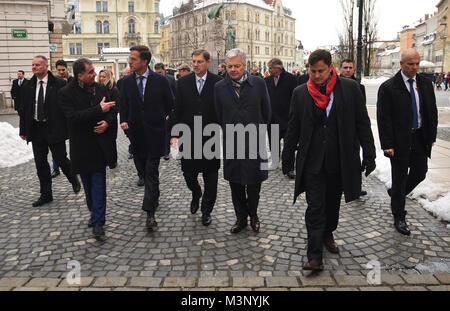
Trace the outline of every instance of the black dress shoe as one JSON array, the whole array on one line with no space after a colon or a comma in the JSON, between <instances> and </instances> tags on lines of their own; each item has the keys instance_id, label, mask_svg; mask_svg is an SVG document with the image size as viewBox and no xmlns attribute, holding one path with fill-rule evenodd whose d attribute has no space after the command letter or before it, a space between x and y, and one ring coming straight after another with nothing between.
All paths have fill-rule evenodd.
<instances>
[{"instance_id":1,"label":"black dress shoe","mask_svg":"<svg viewBox=\"0 0 450 311\"><path fill-rule=\"evenodd\" d=\"M149 230L153 230L153 228L157 227L157 223L154 217L155 216L147 216L146 224L146 228Z\"/></svg>"},{"instance_id":2,"label":"black dress shoe","mask_svg":"<svg viewBox=\"0 0 450 311\"><path fill-rule=\"evenodd\" d=\"M32 206L35 207L41 206L52 201L53 201L52 195L41 195L39 199L37 201L33 202Z\"/></svg>"},{"instance_id":3,"label":"black dress shoe","mask_svg":"<svg viewBox=\"0 0 450 311\"><path fill-rule=\"evenodd\" d=\"M202 224L205 226L209 226L211 224L212 220L211 216L208 214L203 214L202 217Z\"/></svg>"},{"instance_id":4,"label":"black dress shoe","mask_svg":"<svg viewBox=\"0 0 450 311\"><path fill-rule=\"evenodd\" d=\"M190 207L191 214L195 214L198 210L200 206L199 204L200 198L197 199L193 198L191 202Z\"/></svg>"},{"instance_id":5,"label":"black dress shoe","mask_svg":"<svg viewBox=\"0 0 450 311\"><path fill-rule=\"evenodd\" d=\"M295 179L295 174L293 170L291 172L290 170L287 174L287 175L289 178L290 179Z\"/></svg>"},{"instance_id":6,"label":"black dress shoe","mask_svg":"<svg viewBox=\"0 0 450 311\"><path fill-rule=\"evenodd\" d=\"M255 217L250 217L250 223L251 227L254 232L259 232L260 228L260 222L258 216L253 216Z\"/></svg>"},{"instance_id":7,"label":"black dress shoe","mask_svg":"<svg viewBox=\"0 0 450 311\"><path fill-rule=\"evenodd\" d=\"M138 188L139 187L143 187L145 185L145 181L144 178L139 178L138 182L137 183Z\"/></svg>"},{"instance_id":8,"label":"black dress shoe","mask_svg":"<svg viewBox=\"0 0 450 311\"><path fill-rule=\"evenodd\" d=\"M60 171L58 170L53 170L53 172L51 174L51 178L54 178L60 175Z\"/></svg>"},{"instance_id":9,"label":"black dress shoe","mask_svg":"<svg viewBox=\"0 0 450 311\"><path fill-rule=\"evenodd\" d=\"M168 161L170 159L169 155L165 155L164 158L164 160Z\"/></svg>"},{"instance_id":10,"label":"black dress shoe","mask_svg":"<svg viewBox=\"0 0 450 311\"><path fill-rule=\"evenodd\" d=\"M362 190L360 193L360 196L364 196L367 195L367 191Z\"/></svg>"},{"instance_id":11,"label":"black dress shoe","mask_svg":"<svg viewBox=\"0 0 450 311\"><path fill-rule=\"evenodd\" d=\"M237 220L235 224L231 229L230 231L235 234L238 233L244 229L248 224L246 219L244 220Z\"/></svg>"},{"instance_id":12,"label":"black dress shoe","mask_svg":"<svg viewBox=\"0 0 450 311\"><path fill-rule=\"evenodd\" d=\"M317 259L313 259L311 260L303 266L303 270L314 271L322 271L323 269L323 264L322 260Z\"/></svg>"},{"instance_id":13,"label":"black dress shoe","mask_svg":"<svg viewBox=\"0 0 450 311\"><path fill-rule=\"evenodd\" d=\"M95 238L97 238L105 236L105 231L104 233L103 225L95 225L93 228L93 234Z\"/></svg>"},{"instance_id":14,"label":"black dress shoe","mask_svg":"<svg viewBox=\"0 0 450 311\"><path fill-rule=\"evenodd\" d=\"M408 236L411 234L407 224L405 220L403 219L399 219L394 221L394 225L397 231L402 234Z\"/></svg>"},{"instance_id":15,"label":"black dress shoe","mask_svg":"<svg viewBox=\"0 0 450 311\"><path fill-rule=\"evenodd\" d=\"M79 193L81 189L81 185L79 181L77 176L75 174L75 179L72 183L72 185L74 193Z\"/></svg>"}]
</instances>

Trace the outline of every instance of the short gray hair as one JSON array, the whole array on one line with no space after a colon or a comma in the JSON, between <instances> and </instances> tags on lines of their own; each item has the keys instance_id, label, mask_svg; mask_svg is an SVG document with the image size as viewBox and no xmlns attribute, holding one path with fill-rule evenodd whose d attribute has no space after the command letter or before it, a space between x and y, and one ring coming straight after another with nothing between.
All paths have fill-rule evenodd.
<instances>
[{"instance_id":1,"label":"short gray hair","mask_svg":"<svg viewBox=\"0 0 450 311\"><path fill-rule=\"evenodd\" d=\"M229 50L226 54L226 58L235 58L233 57L241 56L243 64L246 65L246 53L242 50L238 48L236 48Z\"/></svg>"},{"instance_id":2,"label":"short gray hair","mask_svg":"<svg viewBox=\"0 0 450 311\"><path fill-rule=\"evenodd\" d=\"M274 58L272 59L268 62L268 66L270 66L276 68L283 69L284 67L282 61L278 58Z\"/></svg>"}]
</instances>

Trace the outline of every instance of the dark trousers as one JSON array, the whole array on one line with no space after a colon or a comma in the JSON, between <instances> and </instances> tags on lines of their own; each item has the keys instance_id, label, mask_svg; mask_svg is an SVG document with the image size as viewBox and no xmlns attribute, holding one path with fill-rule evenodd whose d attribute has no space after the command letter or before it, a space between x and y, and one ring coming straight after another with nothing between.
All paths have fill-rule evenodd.
<instances>
[{"instance_id":1,"label":"dark trousers","mask_svg":"<svg viewBox=\"0 0 450 311\"><path fill-rule=\"evenodd\" d=\"M420 130L412 135L412 144L410 153L408 158L391 158L391 173L392 177L391 200L391 209L393 214L396 219L402 219L406 215L405 206L405 197L421 182L425 179L428 168L427 163L427 157L423 140Z\"/></svg>"},{"instance_id":2,"label":"dark trousers","mask_svg":"<svg viewBox=\"0 0 450 311\"><path fill-rule=\"evenodd\" d=\"M303 181L305 186L306 198L308 206L305 215L305 220L307 229L308 241L307 254L308 260L317 259L322 259L323 245L323 240L334 232L338 226L340 205L342 194L342 187L341 174L331 174L322 169L319 174L314 174L305 172Z\"/></svg>"},{"instance_id":3,"label":"dark trousers","mask_svg":"<svg viewBox=\"0 0 450 311\"><path fill-rule=\"evenodd\" d=\"M158 202L160 194L159 187L159 170L160 158L151 159L149 158L137 158L135 155L134 160L137 164L136 166L140 168L142 176L145 182L145 190L142 208L149 215L154 216L156 210L159 204Z\"/></svg>"},{"instance_id":4,"label":"dark trousers","mask_svg":"<svg viewBox=\"0 0 450 311\"><path fill-rule=\"evenodd\" d=\"M202 171L202 173L204 184L204 190L203 197L200 185L198 181L198 176L201 170L193 170L188 172L184 171L183 174L188 188L191 190L193 199L197 201L202 195L201 210L203 214L208 215L212 212L214 205L216 201L217 194L218 178L218 170L212 170Z\"/></svg>"},{"instance_id":5,"label":"dark trousers","mask_svg":"<svg viewBox=\"0 0 450 311\"><path fill-rule=\"evenodd\" d=\"M243 185L231 182L230 181L230 185L233 203L237 219L243 221L247 220L248 216L252 217L257 216L257 210L259 202L261 186L261 183L250 185Z\"/></svg>"},{"instance_id":6,"label":"dark trousers","mask_svg":"<svg viewBox=\"0 0 450 311\"><path fill-rule=\"evenodd\" d=\"M59 171L59 166L57 165L55 160L52 160L52 167L54 171Z\"/></svg>"},{"instance_id":7,"label":"dark trousers","mask_svg":"<svg viewBox=\"0 0 450 311\"><path fill-rule=\"evenodd\" d=\"M96 225L105 225L106 205L106 171L87 174L80 174L86 198L86 201L88 208L91 213L91 218L90 223L95 226Z\"/></svg>"},{"instance_id":8,"label":"dark trousers","mask_svg":"<svg viewBox=\"0 0 450 311\"><path fill-rule=\"evenodd\" d=\"M133 156L133 159L137 172L139 178L145 179L145 173L146 159L142 158L139 158L135 156Z\"/></svg>"},{"instance_id":9,"label":"dark trousers","mask_svg":"<svg viewBox=\"0 0 450 311\"><path fill-rule=\"evenodd\" d=\"M69 182L73 182L75 178L74 174L72 173L70 160L67 157L65 141L53 144L49 144L47 140L48 126L45 122L34 122L34 135L32 141L32 146L37 173L40 183L40 193L43 195L52 195L52 184L50 167L47 158L49 149L51 151L53 159L63 172L69 181Z\"/></svg>"}]
</instances>

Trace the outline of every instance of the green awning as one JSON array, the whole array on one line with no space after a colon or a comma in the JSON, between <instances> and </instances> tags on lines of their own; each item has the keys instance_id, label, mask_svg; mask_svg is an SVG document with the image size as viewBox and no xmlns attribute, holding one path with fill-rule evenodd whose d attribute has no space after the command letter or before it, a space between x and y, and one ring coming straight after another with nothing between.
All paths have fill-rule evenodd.
<instances>
[{"instance_id":1,"label":"green awning","mask_svg":"<svg viewBox=\"0 0 450 311\"><path fill-rule=\"evenodd\" d=\"M208 16L209 20L215 19L219 17L220 10L223 6L223 3L220 3L215 7L211 9L208 13Z\"/></svg>"}]
</instances>

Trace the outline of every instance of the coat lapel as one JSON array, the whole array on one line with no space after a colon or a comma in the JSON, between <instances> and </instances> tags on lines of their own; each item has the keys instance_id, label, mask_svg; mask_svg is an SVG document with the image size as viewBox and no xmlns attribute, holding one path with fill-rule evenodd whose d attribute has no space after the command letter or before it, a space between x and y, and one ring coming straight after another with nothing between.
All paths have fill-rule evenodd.
<instances>
[{"instance_id":1,"label":"coat lapel","mask_svg":"<svg viewBox=\"0 0 450 311\"><path fill-rule=\"evenodd\" d=\"M227 78L225 87L229 90L227 91L230 92L232 96L234 103L237 104L239 103L239 98L231 83L231 81Z\"/></svg>"}]
</instances>

